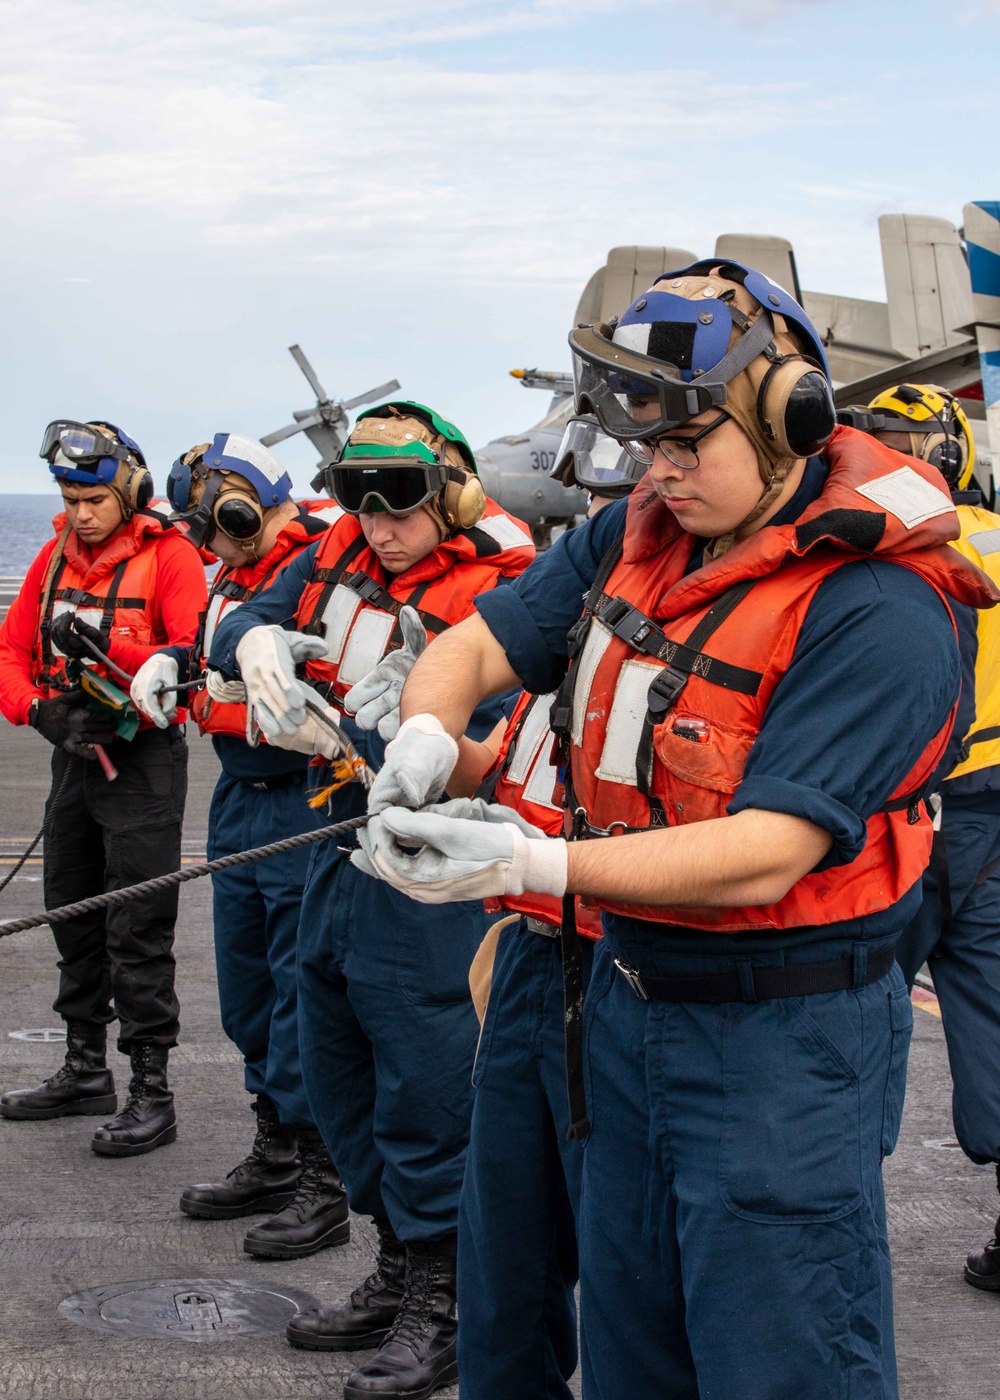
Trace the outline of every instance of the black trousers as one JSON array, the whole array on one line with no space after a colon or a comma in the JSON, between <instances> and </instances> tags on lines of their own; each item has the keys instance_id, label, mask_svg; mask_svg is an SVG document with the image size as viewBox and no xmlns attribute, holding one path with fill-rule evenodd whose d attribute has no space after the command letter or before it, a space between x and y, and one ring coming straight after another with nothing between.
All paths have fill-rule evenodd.
<instances>
[{"instance_id":1,"label":"black trousers","mask_svg":"<svg viewBox=\"0 0 1000 1400\"><path fill-rule=\"evenodd\" d=\"M182 821L187 785L187 746L179 726L164 730L141 730L130 744L116 739L107 751L120 776L109 783L98 763L53 750L52 786L47 804L43 870L46 907L54 908L179 869ZM60 983L54 1009L63 1019L108 1024L117 1016L120 1022L118 1049L126 1054L139 1041L170 1047L177 1042L179 1007L175 991L174 929L179 901L176 888L55 925L53 931L59 954ZM69 768L58 802L52 802Z\"/></svg>"}]
</instances>

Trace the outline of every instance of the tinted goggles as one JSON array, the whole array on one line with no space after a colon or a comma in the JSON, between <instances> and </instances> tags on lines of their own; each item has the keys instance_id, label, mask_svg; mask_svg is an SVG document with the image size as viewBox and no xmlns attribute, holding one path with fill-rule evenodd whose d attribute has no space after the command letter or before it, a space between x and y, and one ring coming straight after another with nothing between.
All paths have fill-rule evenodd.
<instances>
[{"instance_id":1,"label":"tinted goggles","mask_svg":"<svg viewBox=\"0 0 1000 1400\"><path fill-rule=\"evenodd\" d=\"M615 440L604 434L594 418L570 419L556 454L556 463L551 475L565 485L578 487L602 496L621 496L629 494L643 475L645 469Z\"/></svg>"},{"instance_id":2,"label":"tinted goggles","mask_svg":"<svg viewBox=\"0 0 1000 1400\"><path fill-rule=\"evenodd\" d=\"M408 514L437 497L449 481L449 468L443 463L426 463L409 456L394 458L383 457L340 461L324 469L324 481L329 494L348 513L355 515L383 510L396 515Z\"/></svg>"}]
</instances>

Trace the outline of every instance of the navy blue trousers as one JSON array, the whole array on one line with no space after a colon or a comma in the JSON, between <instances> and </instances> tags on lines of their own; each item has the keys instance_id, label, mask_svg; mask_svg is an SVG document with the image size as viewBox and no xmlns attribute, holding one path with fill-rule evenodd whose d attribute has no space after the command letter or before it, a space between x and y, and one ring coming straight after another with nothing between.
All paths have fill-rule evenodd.
<instances>
[{"instance_id":1,"label":"navy blue trousers","mask_svg":"<svg viewBox=\"0 0 1000 1400\"><path fill-rule=\"evenodd\" d=\"M559 940L529 932L523 920L501 932L474 1074L476 1087L471 1136L459 1216L458 1282L460 1319L458 1355L463 1400L566 1400L571 1394L567 1381L577 1367L577 1323L574 1291L578 1276L576 1225L583 1165L583 1143L566 1141L568 1115L563 1027L562 971ZM589 976L593 944L584 939L585 976Z\"/></svg>"},{"instance_id":2,"label":"navy blue trousers","mask_svg":"<svg viewBox=\"0 0 1000 1400\"><path fill-rule=\"evenodd\" d=\"M311 1126L312 1122L302 1080L297 1029L296 945L299 914L310 854L309 847L216 873L213 877L214 931L219 995L223 1029L245 1058L245 1088L251 1093L266 1093L277 1107L281 1121L291 1126ZM322 824L321 816L307 806L305 782L261 791L222 773L213 795L209 817L208 854L210 859L301 833Z\"/></svg>"},{"instance_id":3,"label":"navy blue trousers","mask_svg":"<svg viewBox=\"0 0 1000 1400\"><path fill-rule=\"evenodd\" d=\"M358 1213L389 1219L400 1240L413 1242L455 1232L472 1108L472 1073L478 1026L468 985L469 966L487 927L481 902L428 906L412 902L387 884L358 872L333 842L324 842L313 851L299 928L299 1034L305 1085L313 1117L343 1177L351 1208Z\"/></svg>"},{"instance_id":4,"label":"navy blue trousers","mask_svg":"<svg viewBox=\"0 0 1000 1400\"><path fill-rule=\"evenodd\" d=\"M927 961L939 999L953 1082L953 1114L956 1136L966 1155L979 1164L1000 1161L1000 814L982 813L951 805L945 796L941 831L947 863L951 918L947 925L942 918L940 872L935 858L924 875L922 907L902 935L897 956L910 987L923 962Z\"/></svg>"},{"instance_id":5,"label":"navy blue trousers","mask_svg":"<svg viewBox=\"0 0 1000 1400\"><path fill-rule=\"evenodd\" d=\"M825 1400L894 1400L898 1394L893 1341L891 1281L880 1159L896 1145L913 1012L899 967L877 983L838 993L744 1004L678 1005L640 1001L599 947L586 1009L588 1102L593 1131L586 1146L580 1236L584 1395L592 1400L773 1400L822 1395ZM679 976L731 969L731 958L659 956L644 970ZM852 945L828 943L786 953L787 960L822 960L850 952Z\"/></svg>"}]
</instances>

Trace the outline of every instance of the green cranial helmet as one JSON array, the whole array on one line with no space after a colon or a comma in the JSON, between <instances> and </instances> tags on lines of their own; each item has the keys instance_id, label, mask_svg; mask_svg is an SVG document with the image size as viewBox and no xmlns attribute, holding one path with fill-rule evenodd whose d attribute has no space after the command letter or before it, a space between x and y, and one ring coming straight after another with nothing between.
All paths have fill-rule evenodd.
<instances>
[{"instance_id":1,"label":"green cranial helmet","mask_svg":"<svg viewBox=\"0 0 1000 1400\"><path fill-rule=\"evenodd\" d=\"M345 510L354 514L382 509L402 516L422 507L436 520L444 539L457 530L471 528L481 518L486 504L473 453L464 435L450 422L425 405L410 401L393 401L360 414L339 460L324 470L328 491Z\"/></svg>"}]
</instances>

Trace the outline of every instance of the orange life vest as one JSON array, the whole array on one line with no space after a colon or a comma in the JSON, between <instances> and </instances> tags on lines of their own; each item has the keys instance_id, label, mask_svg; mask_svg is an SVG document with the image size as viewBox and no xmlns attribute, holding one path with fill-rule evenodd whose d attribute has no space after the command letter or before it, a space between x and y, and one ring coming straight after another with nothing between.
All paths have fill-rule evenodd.
<instances>
[{"instance_id":1,"label":"orange life vest","mask_svg":"<svg viewBox=\"0 0 1000 1400\"><path fill-rule=\"evenodd\" d=\"M946 546L960 530L944 481L932 466L899 455L856 430L838 427L825 452L831 466L823 492L793 525L767 527L687 576L683 573L695 543L645 481L630 499L622 554L588 596L585 621L578 625L576 655L557 702L557 728L568 731L571 783L570 808L581 836L601 836L723 817L737 788L775 688L789 669L806 612L822 581L848 560L876 557L909 568L930 583L946 603L946 595L973 606L991 606L1000 594L981 571ZM719 932L743 932L828 924L868 915L893 905L918 880L929 859L932 826L919 798L947 744L953 713L881 809L868 820L865 847L849 865L809 873L775 905L738 908L672 908L596 900L606 910L646 920Z\"/></svg>"},{"instance_id":2,"label":"orange life vest","mask_svg":"<svg viewBox=\"0 0 1000 1400\"><path fill-rule=\"evenodd\" d=\"M509 807L550 836L561 835L564 823L564 796L555 756L556 740L549 726L549 715L555 694L535 695L523 691L510 718L495 762L484 782L481 793L497 803ZM554 896L527 892L520 896L503 896L498 900L501 907L556 926L560 925L562 918L562 900ZM600 917L596 910L577 897L577 932L593 940L603 937Z\"/></svg>"},{"instance_id":3,"label":"orange life vest","mask_svg":"<svg viewBox=\"0 0 1000 1400\"><path fill-rule=\"evenodd\" d=\"M535 551L527 527L488 499L485 515L475 527L455 533L410 569L390 577L368 545L357 517L344 514L324 536L316 555L312 577L303 592L296 616L297 629L327 641L327 657L306 663L306 676L323 686L331 701L340 700L352 686L368 674L385 653L403 644L397 616L405 604L417 609L431 638L472 613L474 596L493 588L501 578L517 577L533 559Z\"/></svg>"},{"instance_id":4,"label":"orange life vest","mask_svg":"<svg viewBox=\"0 0 1000 1400\"><path fill-rule=\"evenodd\" d=\"M232 610L256 596L270 585L281 571L343 514L341 508L327 500L300 501L300 513L283 527L269 552L255 564L236 567L223 566L213 580L193 651L200 671L205 671L216 629L221 619ZM246 704L241 702L230 703L213 700L206 690L195 691L191 706L191 713L203 734L225 735L246 740Z\"/></svg>"},{"instance_id":5,"label":"orange life vest","mask_svg":"<svg viewBox=\"0 0 1000 1400\"><path fill-rule=\"evenodd\" d=\"M53 524L59 538L50 567L47 586L39 600L39 624L35 631L34 654L32 660L33 682L49 696L75 688L66 673L66 656L51 639L51 623L62 614L70 612L110 637L118 637L142 645L152 645L159 639L154 634L152 601L155 597L157 576L157 540L173 528L163 517L136 512L108 542L96 560L88 567L68 545L65 513L57 516ZM95 663L93 670L121 687L122 681L102 665Z\"/></svg>"}]
</instances>

